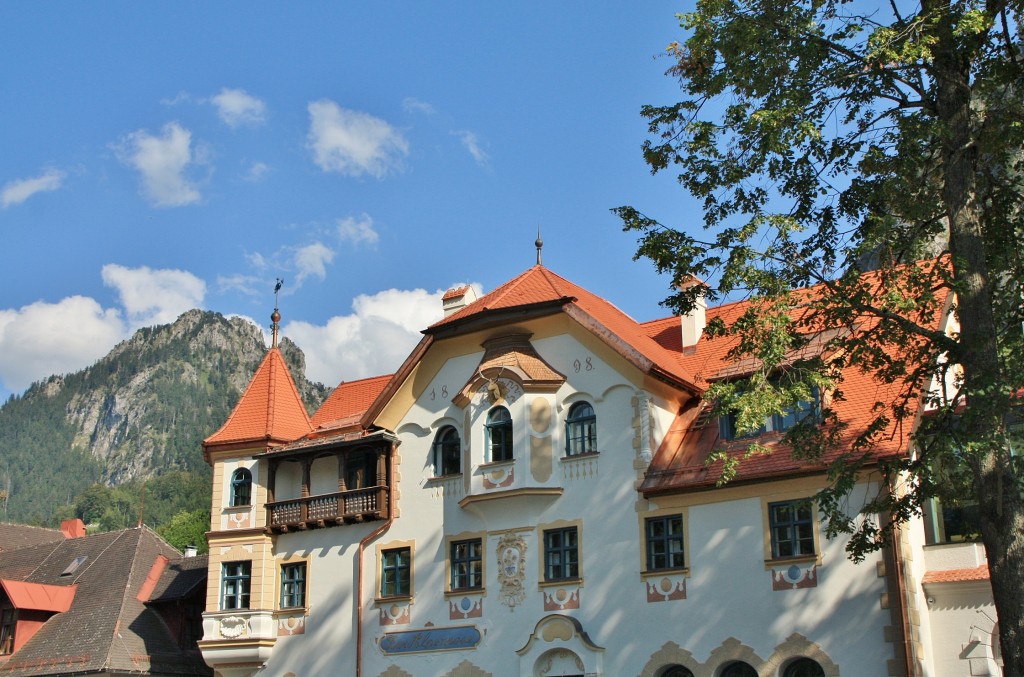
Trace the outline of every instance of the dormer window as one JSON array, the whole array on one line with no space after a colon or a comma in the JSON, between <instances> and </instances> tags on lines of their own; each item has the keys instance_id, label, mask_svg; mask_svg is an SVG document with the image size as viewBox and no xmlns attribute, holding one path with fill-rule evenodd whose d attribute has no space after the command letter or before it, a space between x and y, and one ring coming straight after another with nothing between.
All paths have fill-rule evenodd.
<instances>
[{"instance_id":1,"label":"dormer window","mask_svg":"<svg viewBox=\"0 0 1024 677\"><path fill-rule=\"evenodd\" d=\"M509 461L513 460L513 448L512 419L510 413L505 407L500 406L490 410L485 427L489 455L488 462Z\"/></svg>"},{"instance_id":2,"label":"dormer window","mask_svg":"<svg viewBox=\"0 0 1024 677\"><path fill-rule=\"evenodd\" d=\"M237 469L232 475L231 484L231 494L230 507L242 506L247 506L251 504L251 498L252 476L251 471L245 468Z\"/></svg>"},{"instance_id":3,"label":"dormer window","mask_svg":"<svg viewBox=\"0 0 1024 677\"><path fill-rule=\"evenodd\" d=\"M571 406L566 422L566 456L572 456L597 452L596 439L596 417L593 406L587 402L579 402Z\"/></svg>"},{"instance_id":4,"label":"dormer window","mask_svg":"<svg viewBox=\"0 0 1024 677\"><path fill-rule=\"evenodd\" d=\"M438 432L433 445L433 463L435 476L455 475L461 473L461 441L457 430L451 426L446 426Z\"/></svg>"},{"instance_id":5,"label":"dormer window","mask_svg":"<svg viewBox=\"0 0 1024 677\"><path fill-rule=\"evenodd\" d=\"M814 387L811 394L811 399L799 401L785 408L782 413L773 415L767 419L760 427L752 431L740 434L737 430L736 420L737 416L736 412L729 412L720 416L720 432L722 439L729 440L747 439L759 436L767 432L784 432L794 427L798 423L810 417L816 419L818 415L819 389Z\"/></svg>"}]
</instances>

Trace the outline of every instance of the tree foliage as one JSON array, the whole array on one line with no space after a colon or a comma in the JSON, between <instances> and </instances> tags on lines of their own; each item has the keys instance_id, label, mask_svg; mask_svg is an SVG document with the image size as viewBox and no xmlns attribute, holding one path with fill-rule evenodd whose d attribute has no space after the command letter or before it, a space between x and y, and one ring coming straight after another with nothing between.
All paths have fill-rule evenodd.
<instances>
[{"instance_id":1,"label":"tree foliage","mask_svg":"<svg viewBox=\"0 0 1024 677\"><path fill-rule=\"evenodd\" d=\"M916 514L933 498L976 501L997 610L1006 675L1024 673L1024 484L1020 459L1012 454L1012 437L1024 381L1024 92L1021 0L864 3L838 0L699 0L695 11L680 16L684 35L669 47L670 75L678 79L684 98L675 104L643 107L653 137L642 148L652 172L671 171L703 207L703 231L663 223L633 207L617 208L626 228L640 233L638 256L649 257L679 288L665 303L687 313L700 298L750 297L750 310L731 325L712 324L707 334L734 339L733 358L755 358L759 368L740 383L715 384L709 393L721 409L735 409L747 430L818 386L843 399L842 371L853 367L874 375L881 394L871 408L869 426L850 432L827 405L820 425L796 426L786 437L799 456L833 459L830 486L817 497L831 534L847 532L854 559L889 542L893 528ZM867 464L877 464L888 479L881 494L861 510L884 519L851 519L844 509L847 494ZM880 461L874 451L894 429L914 430L914 454ZM857 436L847 453L828 456L846 432ZM793 361L793 354L820 342L809 358ZM942 317L954 317L954 332L941 331ZM917 423L921 405L934 412ZM685 284L692 276L715 283Z\"/></svg>"},{"instance_id":2,"label":"tree foliage","mask_svg":"<svg viewBox=\"0 0 1024 677\"><path fill-rule=\"evenodd\" d=\"M170 544L182 551L188 546L195 546L199 555L209 552L205 534L209 530L211 517L209 508L190 511L183 511L176 514L162 527L156 531Z\"/></svg>"}]
</instances>

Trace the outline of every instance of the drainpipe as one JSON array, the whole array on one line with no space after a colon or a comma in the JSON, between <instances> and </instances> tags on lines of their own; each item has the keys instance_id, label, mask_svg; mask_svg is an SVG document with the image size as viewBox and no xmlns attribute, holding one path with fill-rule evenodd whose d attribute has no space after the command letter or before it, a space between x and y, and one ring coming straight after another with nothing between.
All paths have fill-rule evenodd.
<instances>
[{"instance_id":1,"label":"drainpipe","mask_svg":"<svg viewBox=\"0 0 1024 677\"><path fill-rule=\"evenodd\" d=\"M363 636L363 600L362 596L363 584L363 554L366 545L381 535L390 528L394 521L395 507L394 461L396 445L393 441L390 446L388 469L388 517L385 523L360 540L357 555L357 582L356 597L357 617L356 628L357 636L355 677L361 677Z\"/></svg>"}]
</instances>

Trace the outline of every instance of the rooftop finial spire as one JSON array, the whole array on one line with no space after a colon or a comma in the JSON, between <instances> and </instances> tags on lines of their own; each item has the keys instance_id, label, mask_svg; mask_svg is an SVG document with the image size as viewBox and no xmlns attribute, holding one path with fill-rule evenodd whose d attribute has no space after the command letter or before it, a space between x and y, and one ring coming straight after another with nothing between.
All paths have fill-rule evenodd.
<instances>
[{"instance_id":1,"label":"rooftop finial spire","mask_svg":"<svg viewBox=\"0 0 1024 677\"><path fill-rule=\"evenodd\" d=\"M541 238L540 227L538 224L538 229L537 238L535 244L537 250L536 265L542 265L542 253L543 241Z\"/></svg>"},{"instance_id":2,"label":"rooftop finial spire","mask_svg":"<svg viewBox=\"0 0 1024 677\"><path fill-rule=\"evenodd\" d=\"M275 296L275 307L271 316L272 324L272 348L276 348L278 344L279 323L281 318L278 307L279 293L283 285L283 279L277 278L274 290Z\"/></svg>"}]
</instances>

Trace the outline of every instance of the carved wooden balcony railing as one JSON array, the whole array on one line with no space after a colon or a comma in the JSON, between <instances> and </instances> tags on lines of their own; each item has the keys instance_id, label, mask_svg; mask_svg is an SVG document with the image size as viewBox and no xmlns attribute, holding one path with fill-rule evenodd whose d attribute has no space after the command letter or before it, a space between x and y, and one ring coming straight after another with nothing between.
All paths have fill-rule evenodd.
<instances>
[{"instance_id":1,"label":"carved wooden balcony railing","mask_svg":"<svg viewBox=\"0 0 1024 677\"><path fill-rule=\"evenodd\" d=\"M388 515L388 488L384 486L371 487L327 494L322 494L275 502L267 504L268 520L268 531L279 533L367 521L386 519Z\"/></svg>"}]
</instances>

